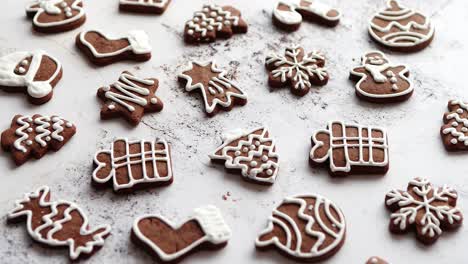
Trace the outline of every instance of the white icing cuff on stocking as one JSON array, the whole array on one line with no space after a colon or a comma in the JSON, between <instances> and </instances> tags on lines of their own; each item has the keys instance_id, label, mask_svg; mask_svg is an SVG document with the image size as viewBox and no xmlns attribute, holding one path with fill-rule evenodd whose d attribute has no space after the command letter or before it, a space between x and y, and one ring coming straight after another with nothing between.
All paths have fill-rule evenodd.
<instances>
[{"instance_id":1,"label":"white icing cuff on stocking","mask_svg":"<svg viewBox=\"0 0 468 264\"><path fill-rule=\"evenodd\" d=\"M134 30L129 32L128 33L128 40L132 49L135 54L142 54L149 53L153 50L149 42L149 38L146 32L141 30Z\"/></svg>"},{"instance_id":2,"label":"white icing cuff on stocking","mask_svg":"<svg viewBox=\"0 0 468 264\"><path fill-rule=\"evenodd\" d=\"M231 236L231 230L224 220L219 209L214 206L209 205L204 207L198 208L194 210L194 218L198 221L204 232L207 238L207 240L214 244L219 244L227 242Z\"/></svg>"}]
</instances>

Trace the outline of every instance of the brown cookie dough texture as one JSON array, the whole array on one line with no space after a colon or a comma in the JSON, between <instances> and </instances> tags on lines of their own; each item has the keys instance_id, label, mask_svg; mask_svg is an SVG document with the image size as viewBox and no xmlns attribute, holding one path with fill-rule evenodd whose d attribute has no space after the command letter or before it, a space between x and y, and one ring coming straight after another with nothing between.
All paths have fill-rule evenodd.
<instances>
[{"instance_id":1,"label":"brown cookie dough texture","mask_svg":"<svg viewBox=\"0 0 468 264\"><path fill-rule=\"evenodd\" d=\"M172 0L120 0L119 5L119 9L122 11L139 13L162 14L166 10L169 5L171 1Z\"/></svg>"},{"instance_id":2,"label":"brown cookie dough texture","mask_svg":"<svg viewBox=\"0 0 468 264\"><path fill-rule=\"evenodd\" d=\"M415 52L426 48L432 41L434 37L435 29L429 18L419 12L401 5L398 0L388 0L386 8L374 15L370 22L368 29L370 36L380 45L391 50L402 52Z\"/></svg>"},{"instance_id":3,"label":"brown cookie dough texture","mask_svg":"<svg viewBox=\"0 0 468 264\"><path fill-rule=\"evenodd\" d=\"M468 104L460 100L451 100L448 104L448 112L444 114L443 120L444 124L441 128L440 132L444 146L449 151L464 151L468 150Z\"/></svg>"},{"instance_id":4,"label":"brown cookie dough texture","mask_svg":"<svg viewBox=\"0 0 468 264\"><path fill-rule=\"evenodd\" d=\"M303 20L314 22L326 26L333 27L339 24L341 16L341 11L324 4L322 0L280 0L273 11L273 23L280 28L287 31L294 31L298 30Z\"/></svg>"},{"instance_id":5,"label":"brown cookie dough texture","mask_svg":"<svg viewBox=\"0 0 468 264\"><path fill-rule=\"evenodd\" d=\"M111 228L109 225L102 225L92 228L85 213L77 204L63 200L51 201L50 196L50 187L44 186L35 191L24 195L22 199L16 201L14 209L7 216L8 222L15 223L25 221L27 222L27 232L33 239L40 243L50 247L68 247L70 259L75 260L88 257L94 253L104 245L104 239L110 234Z\"/></svg>"},{"instance_id":6,"label":"brown cookie dough texture","mask_svg":"<svg viewBox=\"0 0 468 264\"><path fill-rule=\"evenodd\" d=\"M331 257L336 254L345 242L346 232L346 225L344 215L337 205L330 200L320 195L314 194L300 195L285 198L269 218L267 228L261 232L256 241L256 245L257 249L262 250L274 249L286 257L303 262L313 262L322 261Z\"/></svg>"},{"instance_id":7,"label":"brown cookie dough texture","mask_svg":"<svg viewBox=\"0 0 468 264\"><path fill-rule=\"evenodd\" d=\"M360 66L353 69L350 74L350 79L357 82L355 87L357 96L361 99L371 102L378 103L391 103L403 101L409 99L413 93L414 89L413 83L408 78L410 74L409 71L408 66L400 64L393 64L382 52L376 51L371 51L362 56Z\"/></svg>"},{"instance_id":8,"label":"brown cookie dough texture","mask_svg":"<svg viewBox=\"0 0 468 264\"><path fill-rule=\"evenodd\" d=\"M134 243L142 248L156 258L159 262L168 263L177 263L188 255L206 249L220 249L226 245L231 236L231 231L225 222L219 210L213 206L206 206L194 210L193 216L183 223L176 225L163 217L158 215L147 215L139 217L134 221L131 238Z\"/></svg>"},{"instance_id":9,"label":"brown cookie dough texture","mask_svg":"<svg viewBox=\"0 0 468 264\"><path fill-rule=\"evenodd\" d=\"M84 24L86 17L82 0L36 0L26 6L26 13L28 17L33 19L33 27L35 31L46 33L57 33L72 30Z\"/></svg>"},{"instance_id":10,"label":"brown cookie dough texture","mask_svg":"<svg viewBox=\"0 0 468 264\"><path fill-rule=\"evenodd\" d=\"M267 57L265 65L269 73L269 85L274 88L279 88L287 86L290 86L292 93L298 96L303 96L307 94L313 85L318 86L323 86L327 84L329 79L329 75L327 70L325 67L325 58L319 51L313 51L310 53L306 53L303 48L297 45L294 45L286 49L284 55L273 54Z\"/></svg>"},{"instance_id":11,"label":"brown cookie dough texture","mask_svg":"<svg viewBox=\"0 0 468 264\"><path fill-rule=\"evenodd\" d=\"M109 149L99 151L95 154L94 161L95 169L93 173L93 184L99 187L105 187L112 186L115 192L128 192L143 188L170 185L173 181L172 162L168 143L163 139L158 139L154 141L138 140L129 140L125 137L114 141Z\"/></svg>"},{"instance_id":12,"label":"brown cookie dough texture","mask_svg":"<svg viewBox=\"0 0 468 264\"><path fill-rule=\"evenodd\" d=\"M193 18L186 23L184 33L185 42L194 44L199 43L213 42L218 38L229 38L233 36L233 34L247 33L248 27L247 23L242 19L240 11L231 6L220 6L212 4L208 5L204 5L201 11L195 12Z\"/></svg>"},{"instance_id":13,"label":"brown cookie dough texture","mask_svg":"<svg viewBox=\"0 0 468 264\"><path fill-rule=\"evenodd\" d=\"M32 157L39 159L43 157L49 150L57 151L65 145L76 132L76 127L70 122L58 116L44 116L38 115L30 116L16 115L12 120L10 128L4 131L1 135L1 145L4 151L11 152L14 161L18 166L24 163Z\"/></svg>"},{"instance_id":14,"label":"brown cookie dough texture","mask_svg":"<svg viewBox=\"0 0 468 264\"><path fill-rule=\"evenodd\" d=\"M155 94L155 93L159 86L159 81L154 78L148 78L146 79L137 77L125 70L120 76L118 81L108 86L102 87L97 91L97 95L104 103L101 109L101 119L105 120L120 117L122 117L132 125L136 126L140 123L143 116L146 113L160 112L163 108L163 102Z\"/></svg>"},{"instance_id":15,"label":"brown cookie dough texture","mask_svg":"<svg viewBox=\"0 0 468 264\"><path fill-rule=\"evenodd\" d=\"M312 137L312 149L310 153L310 162L312 166L327 166L331 176L345 176L353 174L384 174L388 171L389 165L388 143L387 134L384 129L370 126L365 126L354 124L346 124L340 121L330 121L326 129L315 131Z\"/></svg>"},{"instance_id":16,"label":"brown cookie dough texture","mask_svg":"<svg viewBox=\"0 0 468 264\"><path fill-rule=\"evenodd\" d=\"M398 190L394 189L388 193L385 198L385 205L391 212L389 229L393 233L404 233L415 230L417 239L425 244L434 244L442 234L443 230L452 230L461 226L463 221L463 216L460 208L456 207L458 196L457 192L452 188L445 185L436 189L427 179L415 178L409 182L408 186L406 191Z\"/></svg>"},{"instance_id":17,"label":"brown cookie dough texture","mask_svg":"<svg viewBox=\"0 0 468 264\"><path fill-rule=\"evenodd\" d=\"M369 259L366 263L367 264L389 264L389 263L382 259L378 257L375 256L370 258Z\"/></svg>"}]
</instances>

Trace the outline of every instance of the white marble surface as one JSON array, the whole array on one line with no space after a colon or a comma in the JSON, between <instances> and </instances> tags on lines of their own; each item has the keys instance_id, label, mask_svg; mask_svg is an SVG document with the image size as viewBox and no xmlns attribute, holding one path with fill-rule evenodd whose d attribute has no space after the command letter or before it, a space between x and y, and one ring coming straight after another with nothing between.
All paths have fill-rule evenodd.
<instances>
[{"instance_id":1,"label":"white marble surface","mask_svg":"<svg viewBox=\"0 0 468 264\"><path fill-rule=\"evenodd\" d=\"M0 93L0 128L7 129L14 114L60 114L77 124L79 133L60 151L17 168L12 165L9 154L3 152L0 157L1 176L0 213L3 222L0 226L0 263L64 263L67 259L67 250L45 249L32 241L26 232L24 224L8 225L3 221L14 200L42 185L50 185L53 197L77 201L90 216L91 223L109 223L114 229L103 248L88 261L92 263L138 263L153 262L149 256L130 242L129 233L132 221L138 215L146 213L160 213L177 221L183 221L195 207L212 203L220 208L233 231L233 237L225 249L215 252L203 252L192 256L184 263L289 263L275 252L263 254L257 253L254 246L255 236L265 227L267 217L284 196L299 193L316 192L327 196L339 204L347 217L348 231L347 240L342 250L328 263L363 263L370 255L379 255L394 263L467 263L468 224L453 233L445 233L435 245L428 247L416 242L413 235L393 236L387 230L389 215L383 205L384 194L392 188L405 188L408 180L416 176L427 177L435 184L450 184L458 189L460 206L468 212L468 153L448 154L441 144L439 129L447 100L458 97L468 99L465 80L467 51L466 18L468 2L460 0L408 0L404 2L429 14L436 26L436 37L430 47L418 53L409 55L389 53L391 60L409 64L416 87L413 98L399 105L381 106L361 102L354 95L353 85L348 79L348 73L365 51L377 48L367 35L367 22L373 12L382 8L384 1L367 0L345 1L329 0L345 13L341 24L332 30L307 23L297 32L289 34L276 30L271 24L271 13L275 0L211 1L218 3L233 3L241 10L250 27L249 33L210 45L185 46L182 39L183 23L206 2L202 0L175 0L163 16L119 14L117 0L85 1L88 20L84 26L74 31L55 35L36 34L31 31L31 23L24 15L24 1L3 0L0 19L0 55L17 50L44 49L62 60L64 67L64 77L55 90L54 98L48 103L39 107L29 105L24 96ZM130 195L116 195L110 190L95 190L90 185L93 153L99 148L107 147L114 137L149 138L163 136L172 144L175 176L175 183L170 187L137 192ZM332 180L325 170L309 168L308 161L311 133L333 118L387 127L389 132L391 167L386 177L358 176ZM222 167L211 165L207 155L221 143L220 136L224 129L251 128L266 124L277 139L281 160L281 170L276 184L269 188L243 182L238 175L225 174ZM146 116L138 128L130 128L123 120L99 121L100 104L95 95L97 87L114 82L121 70L132 70L138 75L159 77L161 84L158 93L166 105L163 112ZM294 42L302 44L305 48L322 50L328 57L328 67L332 76L328 85L301 98L294 97L287 89L270 92L266 83L267 75L262 64L267 53L282 50L286 45ZM228 70L250 96L248 104L210 119L204 116L199 98L185 93L176 81L176 75L189 59L213 59ZM74 47L74 36L85 28L97 28L118 34L133 29L144 29L150 34L154 49L152 61L144 63L118 63L100 69L90 65ZM229 192L228 200L221 198Z\"/></svg>"}]
</instances>

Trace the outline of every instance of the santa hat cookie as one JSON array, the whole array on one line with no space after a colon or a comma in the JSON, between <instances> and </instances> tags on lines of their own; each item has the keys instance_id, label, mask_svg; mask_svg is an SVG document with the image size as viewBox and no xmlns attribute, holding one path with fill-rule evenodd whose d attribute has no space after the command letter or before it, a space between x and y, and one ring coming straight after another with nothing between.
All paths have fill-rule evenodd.
<instances>
[{"instance_id":1,"label":"santa hat cookie","mask_svg":"<svg viewBox=\"0 0 468 264\"><path fill-rule=\"evenodd\" d=\"M33 27L36 31L46 33L54 33L66 31L74 29L80 26L85 22L86 18L82 0L36 0L26 6L26 12L27 16L33 19Z\"/></svg>"}]
</instances>

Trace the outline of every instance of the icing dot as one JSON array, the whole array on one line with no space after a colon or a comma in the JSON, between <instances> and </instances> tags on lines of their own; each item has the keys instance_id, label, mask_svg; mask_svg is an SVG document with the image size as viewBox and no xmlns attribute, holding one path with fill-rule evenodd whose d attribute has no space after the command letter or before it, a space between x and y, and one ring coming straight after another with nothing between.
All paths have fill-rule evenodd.
<instances>
[{"instance_id":1,"label":"icing dot","mask_svg":"<svg viewBox=\"0 0 468 264\"><path fill-rule=\"evenodd\" d=\"M255 161L251 161L250 165L251 167L255 167L259 164Z\"/></svg>"},{"instance_id":2,"label":"icing dot","mask_svg":"<svg viewBox=\"0 0 468 264\"><path fill-rule=\"evenodd\" d=\"M66 2L62 2L61 1L60 6L64 8L68 6Z\"/></svg>"},{"instance_id":3,"label":"icing dot","mask_svg":"<svg viewBox=\"0 0 468 264\"><path fill-rule=\"evenodd\" d=\"M27 140L26 143L27 145L31 145L34 143L30 140Z\"/></svg>"},{"instance_id":4,"label":"icing dot","mask_svg":"<svg viewBox=\"0 0 468 264\"><path fill-rule=\"evenodd\" d=\"M30 117L28 118L27 119L28 122L32 122L32 118Z\"/></svg>"},{"instance_id":5,"label":"icing dot","mask_svg":"<svg viewBox=\"0 0 468 264\"><path fill-rule=\"evenodd\" d=\"M273 175L273 170L269 169L266 171L267 175L271 175L269 176Z\"/></svg>"},{"instance_id":6,"label":"icing dot","mask_svg":"<svg viewBox=\"0 0 468 264\"><path fill-rule=\"evenodd\" d=\"M241 150L244 152L248 152L250 150L246 147L245 147Z\"/></svg>"},{"instance_id":7,"label":"icing dot","mask_svg":"<svg viewBox=\"0 0 468 264\"><path fill-rule=\"evenodd\" d=\"M468 128L467 127L463 127L462 129L461 127L461 131L466 133L467 131L468 133Z\"/></svg>"},{"instance_id":8,"label":"icing dot","mask_svg":"<svg viewBox=\"0 0 468 264\"><path fill-rule=\"evenodd\" d=\"M65 13L66 17L70 17L73 16L72 12L67 12Z\"/></svg>"},{"instance_id":9,"label":"icing dot","mask_svg":"<svg viewBox=\"0 0 468 264\"><path fill-rule=\"evenodd\" d=\"M399 80L395 77L392 77L390 80L391 83L397 83L398 81Z\"/></svg>"},{"instance_id":10,"label":"icing dot","mask_svg":"<svg viewBox=\"0 0 468 264\"><path fill-rule=\"evenodd\" d=\"M251 150L255 150L256 148L256 146L255 145L251 145L250 148Z\"/></svg>"},{"instance_id":11,"label":"icing dot","mask_svg":"<svg viewBox=\"0 0 468 264\"><path fill-rule=\"evenodd\" d=\"M190 35L193 35L194 33L194 31L192 30L188 30L188 32L186 32Z\"/></svg>"},{"instance_id":12,"label":"icing dot","mask_svg":"<svg viewBox=\"0 0 468 264\"><path fill-rule=\"evenodd\" d=\"M67 122L66 125L66 127L70 128L71 127L74 125L70 122Z\"/></svg>"},{"instance_id":13,"label":"icing dot","mask_svg":"<svg viewBox=\"0 0 468 264\"><path fill-rule=\"evenodd\" d=\"M387 77L393 77L394 75L394 73L393 72L389 70L389 71L386 72Z\"/></svg>"},{"instance_id":14,"label":"icing dot","mask_svg":"<svg viewBox=\"0 0 468 264\"><path fill-rule=\"evenodd\" d=\"M50 135L49 137L48 135L45 139L46 141L50 141L51 139Z\"/></svg>"},{"instance_id":15,"label":"icing dot","mask_svg":"<svg viewBox=\"0 0 468 264\"><path fill-rule=\"evenodd\" d=\"M28 132L32 132L34 130L32 128L28 128L27 131Z\"/></svg>"},{"instance_id":16,"label":"icing dot","mask_svg":"<svg viewBox=\"0 0 468 264\"><path fill-rule=\"evenodd\" d=\"M107 91L105 92L110 91L110 87L108 86L106 86L102 88L104 92L105 91Z\"/></svg>"},{"instance_id":17,"label":"icing dot","mask_svg":"<svg viewBox=\"0 0 468 264\"><path fill-rule=\"evenodd\" d=\"M396 91L399 90L398 86L395 84L392 85L392 90Z\"/></svg>"},{"instance_id":18,"label":"icing dot","mask_svg":"<svg viewBox=\"0 0 468 264\"><path fill-rule=\"evenodd\" d=\"M309 205L308 208L308 210L312 211L314 207L313 205Z\"/></svg>"},{"instance_id":19,"label":"icing dot","mask_svg":"<svg viewBox=\"0 0 468 264\"><path fill-rule=\"evenodd\" d=\"M457 109L457 111L455 111L459 114L462 114L463 112L463 110L461 109Z\"/></svg>"},{"instance_id":20,"label":"icing dot","mask_svg":"<svg viewBox=\"0 0 468 264\"><path fill-rule=\"evenodd\" d=\"M458 125L458 123L456 122L452 122L452 124L450 124L454 127L457 127Z\"/></svg>"},{"instance_id":21,"label":"icing dot","mask_svg":"<svg viewBox=\"0 0 468 264\"><path fill-rule=\"evenodd\" d=\"M451 139L451 143L453 144L457 144L458 142L458 140L454 138L455 139ZM466 142L465 141L465 143L466 143Z\"/></svg>"},{"instance_id":22,"label":"icing dot","mask_svg":"<svg viewBox=\"0 0 468 264\"><path fill-rule=\"evenodd\" d=\"M27 60L23 60L23 62L22 60L20 64L23 66L27 66L29 63L29 61Z\"/></svg>"},{"instance_id":23,"label":"icing dot","mask_svg":"<svg viewBox=\"0 0 468 264\"><path fill-rule=\"evenodd\" d=\"M210 25L206 28L211 31L214 29L213 26Z\"/></svg>"},{"instance_id":24,"label":"icing dot","mask_svg":"<svg viewBox=\"0 0 468 264\"><path fill-rule=\"evenodd\" d=\"M25 73L26 71L26 69L22 67L19 67L18 70L19 73Z\"/></svg>"},{"instance_id":25,"label":"icing dot","mask_svg":"<svg viewBox=\"0 0 468 264\"><path fill-rule=\"evenodd\" d=\"M219 16L215 19L220 22L224 20L223 19L221 16Z\"/></svg>"},{"instance_id":26,"label":"icing dot","mask_svg":"<svg viewBox=\"0 0 468 264\"><path fill-rule=\"evenodd\" d=\"M217 17L218 13L217 15L217 12L213 11L209 14L213 17Z\"/></svg>"},{"instance_id":27,"label":"icing dot","mask_svg":"<svg viewBox=\"0 0 468 264\"><path fill-rule=\"evenodd\" d=\"M206 27L207 26L207 22L205 21L204 20L201 24L201 26Z\"/></svg>"},{"instance_id":28,"label":"icing dot","mask_svg":"<svg viewBox=\"0 0 468 264\"><path fill-rule=\"evenodd\" d=\"M374 257L370 260L370 263L373 264L377 264L378 263L378 259Z\"/></svg>"},{"instance_id":29,"label":"icing dot","mask_svg":"<svg viewBox=\"0 0 468 264\"><path fill-rule=\"evenodd\" d=\"M234 156L240 156L241 154L241 152L240 151L236 151L234 154L236 155Z\"/></svg>"},{"instance_id":30,"label":"icing dot","mask_svg":"<svg viewBox=\"0 0 468 264\"><path fill-rule=\"evenodd\" d=\"M263 155L261 159L262 159L263 162L267 162L269 158L267 157L269 156Z\"/></svg>"},{"instance_id":31,"label":"icing dot","mask_svg":"<svg viewBox=\"0 0 468 264\"><path fill-rule=\"evenodd\" d=\"M260 146L262 144L258 141L256 141L255 144L256 146Z\"/></svg>"},{"instance_id":32,"label":"icing dot","mask_svg":"<svg viewBox=\"0 0 468 264\"><path fill-rule=\"evenodd\" d=\"M207 8L203 8L203 12L207 12L206 13L210 12L210 9L206 7Z\"/></svg>"},{"instance_id":33,"label":"icing dot","mask_svg":"<svg viewBox=\"0 0 468 264\"><path fill-rule=\"evenodd\" d=\"M224 21L224 24L227 26L231 25L231 22L229 21Z\"/></svg>"},{"instance_id":34,"label":"icing dot","mask_svg":"<svg viewBox=\"0 0 468 264\"><path fill-rule=\"evenodd\" d=\"M197 17L196 17L194 18L193 19L194 22L198 22L201 20Z\"/></svg>"},{"instance_id":35,"label":"icing dot","mask_svg":"<svg viewBox=\"0 0 468 264\"><path fill-rule=\"evenodd\" d=\"M53 122L57 122L61 120L57 117L53 117L52 120Z\"/></svg>"},{"instance_id":36,"label":"icing dot","mask_svg":"<svg viewBox=\"0 0 468 264\"><path fill-rule=\"evenodd\" d=\"M157 104L158 102L157 98L153 97L155 98L151 98L150 102L152 103L150 104Z\"/></svg>"},{"instance_id":37,"label":"icing dot","mask_svg":"<svg viewBox=\"0 0 468 264\"><path fill-rule=\"evenodd\" d=\"M111 104L107 107L111 110L115 109L115 105Z\"/></svg>"}]
</instances>

